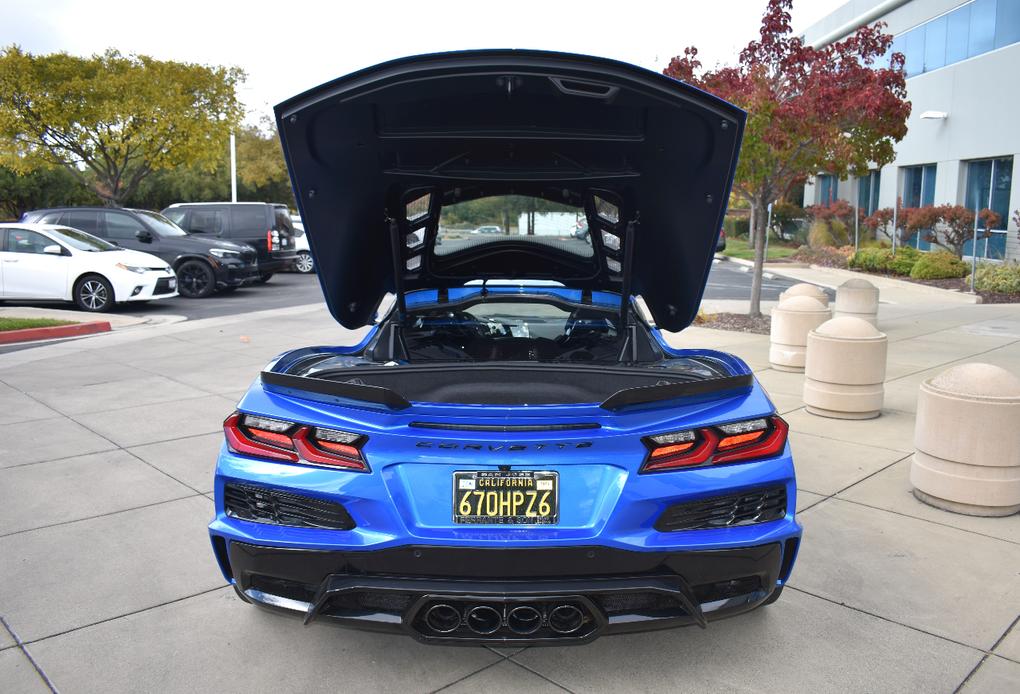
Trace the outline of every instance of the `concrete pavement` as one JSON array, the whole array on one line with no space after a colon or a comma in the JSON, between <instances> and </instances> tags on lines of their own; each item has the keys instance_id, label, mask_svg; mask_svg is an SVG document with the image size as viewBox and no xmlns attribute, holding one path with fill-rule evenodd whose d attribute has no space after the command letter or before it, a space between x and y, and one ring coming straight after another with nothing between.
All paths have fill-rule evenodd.
<instances>
[{"instance_id":1,"label":"concrete pavement","mask_svg":"<svg viewBox=\"0 0 1020 694\"><path fill-rule=\"evenodd\" d=\"M1020 516L996 519L958 516L925 506L911 496L907 475L919 381L960 361L984 360L1020 374L1020 306L960 304L930 296L880 306L880 326L891 338L885 412L876 421L846 422L813 417L801 407L802 376L768 368L768 337L693 327L670 338L677 346L722 348L746 359L790 424L799 484L798 508L806 536L789 588L774 606L700 630L688 629L604 638L587 647L510 649L425 647L407 638L313 626L256 610L238 601L216 570L204 528L212 513L212 469L221 438L220 423L267 359L289 347L354 341L317 305L138 329L0 355L0 616L0 690L84 692L309 691L576 691L1017 692L1020 679Z\"/></svg>"}]
</instances>

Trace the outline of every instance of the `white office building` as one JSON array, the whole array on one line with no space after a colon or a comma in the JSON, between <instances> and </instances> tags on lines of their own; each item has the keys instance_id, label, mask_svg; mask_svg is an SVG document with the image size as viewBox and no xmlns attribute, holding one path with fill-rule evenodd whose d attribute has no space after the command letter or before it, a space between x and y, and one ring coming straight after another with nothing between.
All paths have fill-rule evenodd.
<instances>
[{"instance_id":1,"label":"white office building","mask_svg":"<svg viewBox=\"0 0 1020 694\"><path fill-rule=\"evenodd\" d=\"M805 43L819 47L842 39L860 27L881 20L894 38L893 50L906 55L907 95L913 106L906 137L896 146L896 160L864 177L839 180L819 174L805 186L805 205L821 204L842 197L869 214L878 208L892 208L899 197L905 207L961 203L972 209L992 208L1003 218L999 228L987 239L978 241L977 255L994 259L1020 259L1014 211L1020 207L1020 0L851 0L803 32ZM929 245L917 235L909 242L923 250Z\"/></svg>"}]
</instances>

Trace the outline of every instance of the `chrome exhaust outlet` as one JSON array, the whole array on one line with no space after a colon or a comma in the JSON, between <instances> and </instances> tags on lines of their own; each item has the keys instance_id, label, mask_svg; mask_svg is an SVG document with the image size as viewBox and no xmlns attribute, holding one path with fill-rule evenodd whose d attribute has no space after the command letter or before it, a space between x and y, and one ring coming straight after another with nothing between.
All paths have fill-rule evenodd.
<instances>
[{"instance_id":1,"label":"chrome exhaust outlet","mask_svg":"<svg viewBox=\"0 0 1020 694\"><path fill-rule=\"evenodd\" d=\"M449 633L457 629L461 622L461 613L454 607L447 604L437 604L428 609L425 616L424 621L429 628L438 633Z\"/></svg>"},{"instance_id":2,"label":"chrome exhaust outlet","mask_svg":"<svg viewBox=\"0 0 1020 694\"><path fill-rule=\"evenodd\" d=\"M528 635L536 632L542 626L542 615L536 608L525 605L516 607L509 612L507 619L507 625L510 630L516 634L521 635Z\"/></svg>"},{"instance_id":3,"label":"chrome exhaust outlet","mask_svg":"<svg viewBox=\"0 0 1020 694\"><path fill-rule=\"evenodd\" d=\"M482 635L491 635L499 629L502 623L502 614L494 608L489 606L478 606L473 608L468 612L466 621L468 626L474 633Z\"/></svg>"},{"instance_id":4,"label":"chrome exhaust outlet","mask_svg":"<svg viewBox=\"0 0 1020 694\"><path fill-rule=\"evenodd\" d=\"M581 610L574 605L564 604L555 608L549 613L548 620L549 627L558 634L570 634L579 630L583 624L584 620L584 616Z\"/></svg>"}]
</instances>

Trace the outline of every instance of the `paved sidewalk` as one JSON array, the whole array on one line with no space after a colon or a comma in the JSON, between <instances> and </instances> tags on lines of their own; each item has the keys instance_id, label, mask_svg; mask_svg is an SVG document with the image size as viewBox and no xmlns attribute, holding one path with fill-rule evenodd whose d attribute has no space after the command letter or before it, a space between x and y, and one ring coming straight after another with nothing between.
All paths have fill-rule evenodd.
<instances>
[{"instance_id":1,"label":"paved sidewalk","mask_svg":"<svg viewBox=\"0 0 1020 694\"><path fill-rule=\"evenodd\" d=\"M204 530L212 511L212 474L222 420L265 362L280 351L299 346L348 342L353 339L316 306L134 330L0 356L0 616L0 690L7 692L75 692L334 691L469 692L575 691L1020 692L1020 516L992 520L954 515L922 505L911 496L907 476L919 381L961 361L983 360L1020 373L1020 306L924 302L882 304L879 321L891 338L885 412L877 421L843 422L813 417L801 408L802 376L768 369L768 337L695 328L670 337L678 346L722 348L747 359L791 426L799 483L798 506L806 537L789 588L774 606L711 626L601 639L588 647L509 649L425 647L410 639L314 626L264 613L241 603L218 575Z\"/></svg>"}]
</instances>

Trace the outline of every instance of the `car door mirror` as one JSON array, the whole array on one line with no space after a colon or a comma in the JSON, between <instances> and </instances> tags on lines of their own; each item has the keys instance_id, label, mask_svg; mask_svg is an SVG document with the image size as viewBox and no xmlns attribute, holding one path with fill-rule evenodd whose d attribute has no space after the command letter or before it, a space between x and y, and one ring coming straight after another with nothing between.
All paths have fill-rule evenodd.
<instances>
[{"instance_id":1,"label":"car door mirror","mask_svg":"<svg viewBox=\"0 0 1020 694\"><path fill-rule=\"evenodd\" d=\"M43 247L43 253L47 254L58 255L62 255L63 251L61 246L56 244L51 245Z\"/></svg>"},{"instance_id":2,"label":"car door mirror","mask_svg":"<svg viewBox=\"0 0 1020 694\"><path fill-rule=\"evenodd\" d=\"M136 239L143 243L150 243L154 240L150 231L144 230L140 230L135 233Z\"/></svg>"}]
</instances>

